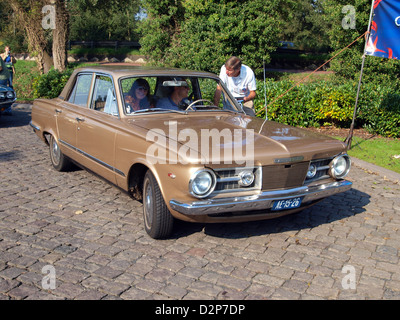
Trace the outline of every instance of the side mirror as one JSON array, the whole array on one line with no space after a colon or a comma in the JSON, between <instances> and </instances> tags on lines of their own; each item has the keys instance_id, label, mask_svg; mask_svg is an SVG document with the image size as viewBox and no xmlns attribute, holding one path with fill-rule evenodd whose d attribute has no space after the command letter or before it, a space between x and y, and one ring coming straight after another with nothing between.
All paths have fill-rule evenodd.
<instances>
[{"instance_id":1,"label":"side mirror","mask_svg":"<svg viewBox=\"0 0 400 320\"><path fill-rule=\"evenodd\" d=\"M251 108L244 106L242 106L242 108L246 115L248 115L254 117L256 116L255 111Z\"/></svg>"}]
</instances>

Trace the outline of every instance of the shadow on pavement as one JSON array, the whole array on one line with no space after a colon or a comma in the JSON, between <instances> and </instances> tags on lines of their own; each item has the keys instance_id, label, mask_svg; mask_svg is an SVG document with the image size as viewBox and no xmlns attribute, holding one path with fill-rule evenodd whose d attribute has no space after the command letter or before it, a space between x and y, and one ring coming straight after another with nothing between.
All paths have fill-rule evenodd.
<instances>
[{"instance_id":1,"label":"shadow on pavement","mask_svg":"<svg viewBox=\"0 0 400 320\"><path fill-rule=\"evenodd\" d=\"M31 120L31 105L29 104L13 104L12 109L12 115L10 116L6 116L2 114L0 117L0 128L4 128L19 127L29 125L29 124Z\"/></svg>"},{"instance_id":2,"label":"shadow on pavement","mask_svg":"<svg viewBox=\"0 0 400 320\"><path fill-rule=\"evenodd\" d=\"M366 211L364 208L370 201L370 195L355 189L352 189L344 193L335 195L325 199L312 207L294 214L272 219L260 221L240 223L220 223L212 224L188 223L177 220L172 238L181 238L200 231L204 229L204 233L208 235L220 238L235 239L244 239L249 237L291 231L298 231L304 229L309 229L357 215Z\"/></svg>"}]
</instances>

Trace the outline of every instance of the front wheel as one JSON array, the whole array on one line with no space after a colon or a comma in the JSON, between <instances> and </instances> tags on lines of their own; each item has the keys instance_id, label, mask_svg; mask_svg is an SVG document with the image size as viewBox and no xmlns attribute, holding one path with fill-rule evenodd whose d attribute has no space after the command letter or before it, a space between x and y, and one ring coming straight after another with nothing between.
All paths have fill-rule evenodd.
<instances>
[{"instance_id":1,"label":"front wheel","mask_svg":"<svg viewBox=\"0 0 400 320\"><path fill-rule=\"evenodd\" d=\"M145 175L143 185L143 213L145 229L149 236L155 239L159 239L168 237L172 233L174 218L170 213L166 205L157 182L154 176L150 170L148 170Z\"/></svg>"},{"instance_id":2,"label":"front wheel","mask_svg":"<svg viewBox=\"0 0 400 320\"><path fill-rule=\"evenodd\" d=\"M71 162L61 151L58 144L57 140L51 134L49 143L50 147L50 157L53 167L58 171L64 171L68 170L71 166Z\"/></svg>"}]
</instances>

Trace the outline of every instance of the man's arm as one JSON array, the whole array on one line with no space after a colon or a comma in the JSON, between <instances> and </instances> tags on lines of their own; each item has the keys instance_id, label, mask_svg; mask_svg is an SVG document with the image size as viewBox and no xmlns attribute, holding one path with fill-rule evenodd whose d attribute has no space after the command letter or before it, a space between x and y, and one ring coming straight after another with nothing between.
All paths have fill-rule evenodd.
<instances>
[{"instance_id":1,"label":"man's arm","mask_svg":"<svg viewBox=\"0 0 400 320\"><path fill-rule=\"evenodd\" d=\"M219 105L220 97L221 99L222 90L220 86L221 85L218 85L215 92L214 99L214 105L217 106Z\"/></svg>"},{"instance_id":2,"label":"man's arm","mask_svg":"<svg viewBox=\"0 0 400 320\"><path fill-rule=\"evenodd\" d=\"M246 102L251 100L255 100L254 99L256 96L256 91L250 91L249 95L243 98L243 101Z\"/></svg>"}]
</instances>

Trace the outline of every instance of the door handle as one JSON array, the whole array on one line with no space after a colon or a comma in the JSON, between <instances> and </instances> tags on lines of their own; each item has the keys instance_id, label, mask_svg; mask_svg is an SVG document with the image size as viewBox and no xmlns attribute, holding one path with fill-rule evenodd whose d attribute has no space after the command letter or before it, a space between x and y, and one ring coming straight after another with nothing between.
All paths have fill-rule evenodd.
<instances>
[{"instance_id":1,"label":"door handle","mask_svg":"<svg viewBox=\"0 0 400 320\"><path fill-rule=\"evenodd\" d=\"M78 117L75 119L79 122L83 122L86 120L83 118Z\"/></svg>"},{"instance_id":2,"label":"door handle","mask_svg":"<svg viewBox=\"0 0 400 320\"><path fill-rule=\"evenodd\" d=\"M62 112L62 110L60 109L55 109L55 111L57 114L61 114Z\"/></svg>"}]
</instances>

